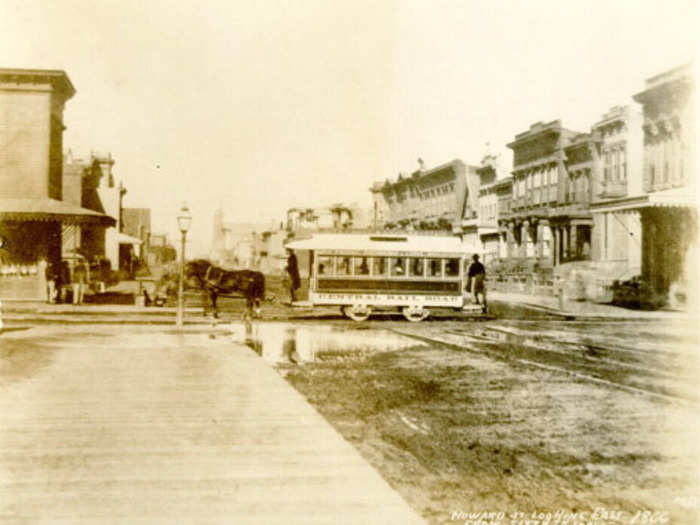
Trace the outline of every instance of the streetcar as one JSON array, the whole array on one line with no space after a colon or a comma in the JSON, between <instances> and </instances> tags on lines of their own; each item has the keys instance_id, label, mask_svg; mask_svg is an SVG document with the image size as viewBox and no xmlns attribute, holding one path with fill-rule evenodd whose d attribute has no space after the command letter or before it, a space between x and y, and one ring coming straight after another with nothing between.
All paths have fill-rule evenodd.
<instances>
[{"instance_id":1,"label":"streetcar","mask_svg":"<svg viewBox=\"0 0 700 525\"><path fill-rule=\"evenodd\" d=\"M467 261L480 249L463 243L459 238L446 236L342 234L316 234L312 238L288 243L286 248L296 251L309 251L309 305L340 306L344 315L356 321L366 320L375 310L399 310L407 320L415 322L424 320L429 316L431 308L449 308L461 310L480 309L471 305L465 291Z\"/></svg>"}]
</instances>

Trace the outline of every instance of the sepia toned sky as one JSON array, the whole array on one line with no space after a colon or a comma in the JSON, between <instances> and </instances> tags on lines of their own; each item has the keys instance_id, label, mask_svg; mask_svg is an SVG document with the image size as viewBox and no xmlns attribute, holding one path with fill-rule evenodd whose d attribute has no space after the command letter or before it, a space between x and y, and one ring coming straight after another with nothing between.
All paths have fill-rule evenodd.
<instances>
[{"instance_id":1,"label":"sepia toned sky","mask_svg":"<svg viewBox=\"0 0 700 525\"><path fill-rule=\"evenodd\" d=\"M512 161L504 144L535 122L560 118L567 127L585 132L611 105L630 103L630 96L643 88L643 79L692 59L697 47L697 2L692 0L558 1L459 1L269 0L260 2L159 0L0 0L0 67L65 69L78 91L66 107L64 145L83 157L92 150L112 152L116 172L128 189L124 205L152 208L153 229L176 237L175 215L184 199L193 211L192 254L206 253L210 244L213 210L222 205L228 220L253 221L282 220L286 208L356 201L369 205L371 183L414 170L420 156L429 167L457 158L476 165L489 141L508 169Z\"/></svg>"}]
</instances>

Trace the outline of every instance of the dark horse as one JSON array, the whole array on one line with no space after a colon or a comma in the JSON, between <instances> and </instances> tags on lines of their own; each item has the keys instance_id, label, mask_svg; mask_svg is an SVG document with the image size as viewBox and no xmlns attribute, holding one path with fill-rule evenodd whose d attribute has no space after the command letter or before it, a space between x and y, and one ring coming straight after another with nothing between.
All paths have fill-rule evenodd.
<instances>
[{"instance_id":1,"label":"dark horse","mask_svg":"<svg viewBox=\"0 0 700 525\"><path fill-rule=\"evenodd\" d=\"M187 263L185 273L187 281L196 283L203 293L208 295L214 312L214 317L218 318L217 299L218 295L231 296L235 293L242 294L246 301L246 317L251 316L254 310L256 315L260 315L260 304L265 295L265 281L264 276L261 272L250 270L243 270L231 271L216 267L208 261L203 259L197 259Z\"/></svg>"}]
</instances>

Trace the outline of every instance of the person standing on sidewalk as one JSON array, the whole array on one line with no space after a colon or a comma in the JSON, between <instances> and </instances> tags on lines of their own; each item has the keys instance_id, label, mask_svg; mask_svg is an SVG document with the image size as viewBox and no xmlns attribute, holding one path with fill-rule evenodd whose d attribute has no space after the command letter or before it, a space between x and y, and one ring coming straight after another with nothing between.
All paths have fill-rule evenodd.
<instances>
[{"instance_id":1,"label":"person standing on sidewalk","mask_svg":"<svg viewBox=\"0 0 700 525\"><path fill-rule=\"evenodd\" d=\"M87 271L86 264L82 261L78 261L73 271L73 304L76 305L83 303L84 292L87 281Z\"/></svg>"},{"instance_id":2,"label":"person standing on sidewalk","mask_svg":"<svg viewBox=\"0 0 700 525\"><path fill-rule=\"evenodd\" d=\"M50 262L46 264L45 274L46 282L47 303L57 303L57 295L58 295L56 286L58 278L58 273L55 262Z\"/></svg>"},{"instance_id":3,"label":"person standing on sidewalk","mask_svg":"<svg viewBox=\"0 0 700 525\"><path fill-rule=\"evenodd\" d=\"M300 277L298 267L298 262L296 256L292 250L288 248L288 256L286 270L288 274L289 278L290 303L296 302L296 290L300 288Z\"/></svg>"},{"instance_id":4,"label":"person standing on sidewalk","mask_svg":"<svg viewBox=\"0 0 700 525\"><path fill-rule=\"evenodd\" d=\"M472 257L473 260L468 269L468 278L467 287L471 292L474 298L475 304L481 304L483 313L487 313L487 305L485 280L486 274L484 265L479 260L479 256L475 253ZM479 301L479 294L482 298L482 302Z\"/></svg>"}]
</instances>

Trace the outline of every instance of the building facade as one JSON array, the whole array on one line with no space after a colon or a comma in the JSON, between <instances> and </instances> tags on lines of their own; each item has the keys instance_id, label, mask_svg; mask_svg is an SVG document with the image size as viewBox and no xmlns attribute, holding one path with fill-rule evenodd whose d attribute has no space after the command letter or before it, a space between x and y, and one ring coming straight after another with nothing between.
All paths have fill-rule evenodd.
<instances>
[{"instance_id":1,"label":"building facade","mask_svg":"<svg viewBox=\"0 0 700 525\"><path fill-rule=\"evenodd\" d=\"M481 166L476 170L480 181L477 220L477 230L481 246L483 250L485 262L489 262L507 257L506 230L499 226L499 217L505 213L509 213L512 189L512 179L506 176L502 170L497 156L487 154L482 161Z\"/></svg>"},{"instance_id":2,"label":"building facade","mask_svg":"<svg viewBox=\"0 0 700 525\"><path fill-rule=\"evenodd\" d=\"M642 276L657 292L668 295L671 302L683 302L683 296L697 278L697 210L695 198L697 194L697 177L695 171L696 126L694 65L688 64L646 79L644 90L633 97L643 107L644 150L643 197L635 207L640 212L642 227Z\"/></svg>"},{"instance_id":3,"label":"building facade","mask_svg":"<svg viewBox=\"0 0 700 525\"><path fill-rule=\"evenodd\" d=\"M77 158L69 150L64 157L63 172L63 185L65 200L72 202L78 200L82 207L113 217L116 223L109 227L100 224L82 225L74 225L64 229L62 247L63 257L73 257L77 252L90 261L97 259L107 259L111 270L117 270L131 264L133 258L138 257L141 244L141 240L122 234L122 216L123 200L126 190L116 177L112 169L115 163L110 154L91 153L88 159Z\"/></svg>"},{"instance_id":4,"label":"building facade","mask_svg":"<svg viewBox=\"0 0 700 525\"><path fill-rule=\"evenodd\" d=\"M213 237L210 257L214 263L225 267L240 268L254 268L256 264L254 235L275 228L270 222L264 223L256 223L248 222L242 223L225 221L223 210L219 209L214 212L213 225Z\"/></svg>"},{"instance_id":5,"label":"building facade","mask_svg":"<svg viewBox=\"0 0 700 525\"><path fill-rule=\"evenodd\" d=\"M291 233L300 232L365 229L370 227L369 215L366 209L364 209L357 203L346 204L336 203L328 206L301 208L297 207L288 209L286 215L286 230Z\"/></svg>"},{"instance_id":6,"label":"building facade","mask_svg":"<svg viewBox=\"0 0 700 525\"><path fill-rule=\"evenodd\" d=\"M376 182L370 189L373 199L373 225L378 229L435 230L463 232L466 228L473 228L472 236L477 237L476 224L467 226L463 221L476 219L478 207L478 197L479 179L476 166L467 165L458 158L450 162L426 170L422 164L418 170L409 175L400 174L395 181Z\"/></svg>"},{"instance_id":7,"label":"building facade","mask_svg":"<svg viewBox=\"0 0 700 525\"><path fill-rule=\"evenodd\" d=\"M123 207L121 211L121 218L122 232L127 235L138 239L141 241L144 248L150 247L151 227L151 212L150 208L131 208Z\"/></svg>"},{"instance_id":8,"label":"building facade","mask_svg":"<svg viewBox=\"0 0 700 525\"><path fill-rule=\"evenodd\" d=\"M0 263L2 267L2 297L45 298L45 269L48 264L58 265L62 257L62 228L74 225L113 225L116 221L107 214L81 207L73 194L63 201L63 132L65 128L63 114L65 103L75 95L75 89L65 72L53 70L4 69L0 70L0 186L0 235L7 240L7 247L0 250ZM16 267L32 277L12 283Z\"/></svg>"},{"instance_id":9,"label":"building facade","mask_svg":"<svg viewBox=\"0 0 700 525\"><path fill-rule=\"evenodd\" d=\"M507 145L513 152L512 189L510 212L499 216L499 224L506 231L507 256L531 260L545 266L552 266L589 257L592 221L588 206L590 201L591 157L591 136L564 128L558 119L548 123L537 122L526 131L516 135L515 140Z\"/></svg>"},{"instance_id":10,"label":"building facade","mask_svg":"<svg viewBox=\"0 0 700 525\"><path fill-rule=\"evenodd\" d=\"M642 193L643 151L642 136L643 137L641 112L629 105L612 107L600 120L591 127L592 135L597 138L598 160L593 185L592 201L590 207L593 220L592 259L598 263L599 273L608 275L611 280L625 279L640 273L642 237L640 214L635 210L616 210L608 205L618 199L622 199Z\"/></svg>"}]
</instances>

